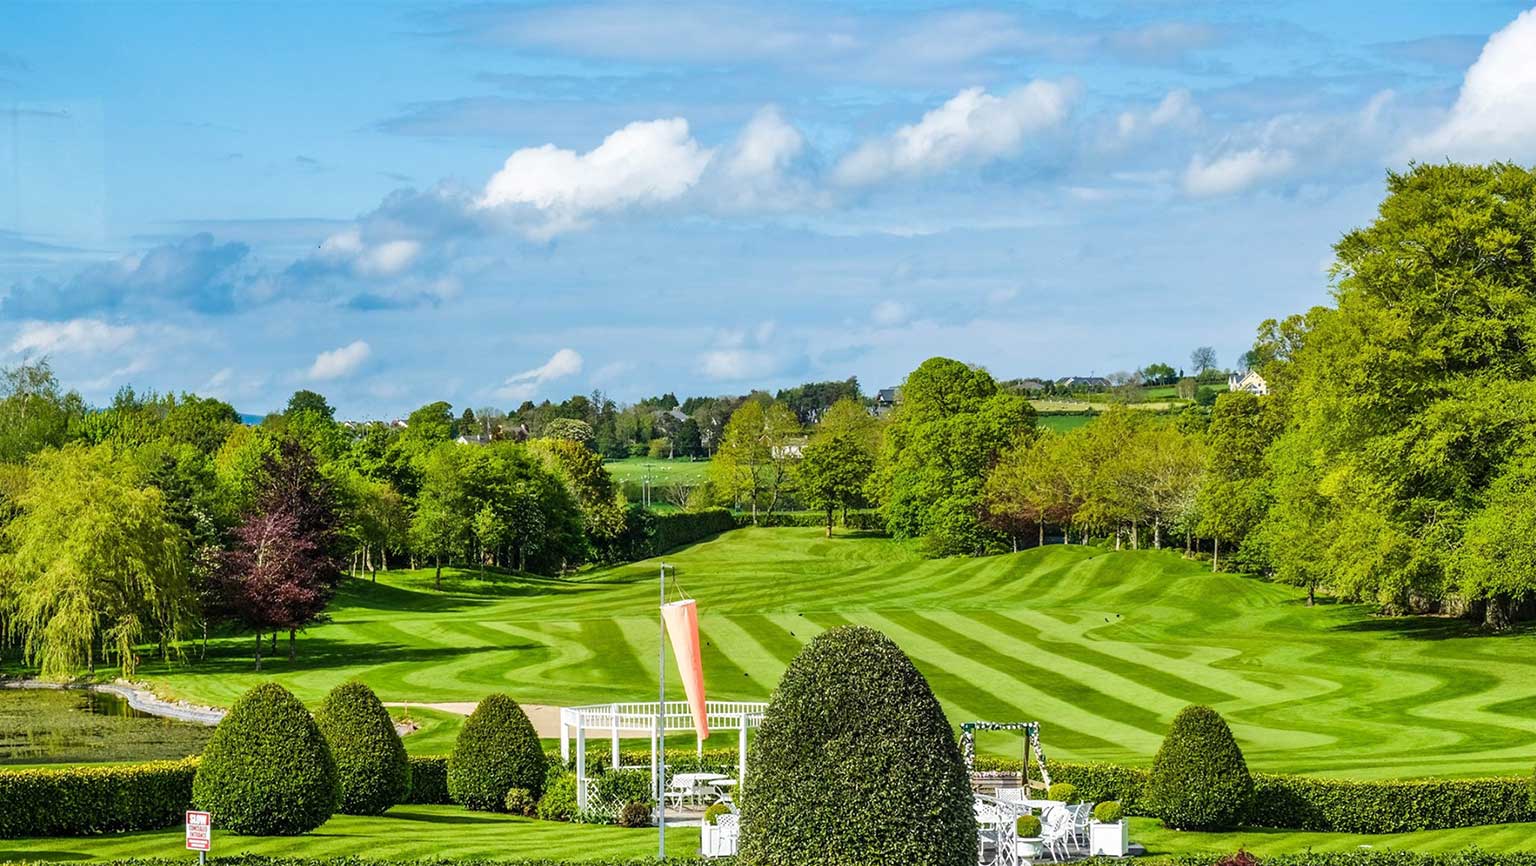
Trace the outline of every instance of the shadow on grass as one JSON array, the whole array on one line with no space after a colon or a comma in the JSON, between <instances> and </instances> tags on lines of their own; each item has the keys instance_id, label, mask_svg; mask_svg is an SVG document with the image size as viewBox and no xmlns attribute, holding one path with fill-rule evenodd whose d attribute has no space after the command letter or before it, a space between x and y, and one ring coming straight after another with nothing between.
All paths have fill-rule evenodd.
<instances>
[{"instance_id":1,"label":"shadow on grass","mask_svg":"<svg viewBox=\"0 0 1536 866\"><path fill-rule=\"evenodd\" d=\"M1376 616L1334 626L1333 631L1383 634L1399 638L1421 640L1438 640L1481 637L1508 637L1536 634L1536 622L1524 622L1515 624L1507 630L1495 632L1487 630L1478 623L1469 620L1453 617L1415 616Z\"/></svg>"},{"instance_id":2,"label":"shadow on grass","mask_svg":"<svg viewBox=\"0 0 1536 866\"><path fill-rule=\"evenodd\" d=\"M488 569L484 574L456 569L451 573L445 571L441 590L435 589L431 577L412 579L421 585L403 586L393 583L375 583L368 577L349 578L342 583L335 604L340 608L440 613L467 610L506 599L579 594L594 591L592 586L564 579L505 573Z\"/></svg>"},{"instance_id":3,"label":"shadow on grass","mask_svg":"<svg viewBox=\"0 0 1536 866\"><path fill-rule=\"evenodd\" d=\"M88 860L92 855L84 852L39 850L11 851L0 849L0 862L27 861L60 862Z\"/></svg>"},{"instance_id":4,"label":"shadow on grass","mask_svg":"<svg viewBox=\"0 0 1536 866\"><path fill-rule=\"evenodd\" d=\"M300 636L297 642L297 659L291 662L287 659L287 639L284 635L279 641L276 656L268 655L270 643L263 643L262 673L287 673L364 665L372 666L399 663L433 663L491 651L538 651L548 649L544 644L528 642L513 643L492 647L415 647L392 643L373 643L337 640L312 636ZM189 647L186 662L173 666L158 664L144 667L145 672L151 674L170 672L181 673L233 674L254 673L254 634L239 638L227 638L209 646L206 658L198 659L195 648Z\"/></svg>"},{"instance_id":5,"label":"shadow on grass","mask_svg":"<svg viewBox=\"0 0 1536 866\"><path fill-rule=\"evenodd\" d=\"M387 812L385 817L422 823L467 825L476 824L506 824L513 820L508 816L494 817L487 815L476 815L468 813L416 813L405 811L392 810Z\"/></svg>"}]
</instances>

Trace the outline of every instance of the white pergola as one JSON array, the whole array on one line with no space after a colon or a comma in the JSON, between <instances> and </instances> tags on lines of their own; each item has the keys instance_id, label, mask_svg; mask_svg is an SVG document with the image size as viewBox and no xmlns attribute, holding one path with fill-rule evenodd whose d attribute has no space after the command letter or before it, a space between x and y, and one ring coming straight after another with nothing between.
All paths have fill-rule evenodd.
<instances>
[{"instance_id":1,"label":"white pergola","mask_svg":"<svg viewBox=\"0 0 1536 866\"><path fill-rule=\"evenodd\" d=\"M562 708L560 715L561 758L568 763L572 760L571 747L574 736L578 807L586 810L589 790L586 768L587 734L589 730L605 731L610 742L613 769L649 769L658 797L664 789L665 780L659 778L664 762L664 740L668 733L694 732L694 719L687 701L668 701L664 705L656 702L618 703ZM707 701L706 710L709 730L738 731L738 781L746 776L747 730L760 726L767 703ZM624 767L621 763L621 738L634 739L647 736L650 743L650 766L638 765ZM702 752L702 741L697 747Z\"/></svg>"}]
</instances>

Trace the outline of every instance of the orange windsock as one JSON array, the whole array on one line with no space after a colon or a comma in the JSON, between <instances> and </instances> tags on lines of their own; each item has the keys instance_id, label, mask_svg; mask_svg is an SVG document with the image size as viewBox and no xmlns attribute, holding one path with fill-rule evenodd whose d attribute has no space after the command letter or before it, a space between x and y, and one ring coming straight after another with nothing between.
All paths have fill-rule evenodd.
<instances>
[{"instance_id":1,"label":"orange windsock","mask_svg":"<svg viewBox=\"0 0 1536 866\"><path fill-rule=\"evenodd\" d=\"M663 620L666 626L694 720L695 729L699 740L707 739L709 732L699 639L697 607L693 599L664 604L661 609Z\"/></svg>"}]
</instances>

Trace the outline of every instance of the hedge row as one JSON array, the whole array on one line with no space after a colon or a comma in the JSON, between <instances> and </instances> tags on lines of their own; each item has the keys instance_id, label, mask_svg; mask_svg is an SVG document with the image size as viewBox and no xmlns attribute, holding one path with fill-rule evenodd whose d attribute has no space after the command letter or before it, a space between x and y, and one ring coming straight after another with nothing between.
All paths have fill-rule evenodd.
<instances>
[{"instance_id":1,"label":"hedge row","mask_svg":"<svg viewBox=\"0 0 1536 866\"><path fill-rule=\"evenodd\" d=\"M1536 821L1536 791L1529 780L1519 777L1442 780L1341 780L1254 772L1254 795L1245 826L1375 834ZM1149 815L1144 790L1150 773L1147 769L1109 764L1084 764L1048 761L1052 782L1071 782L1085 801L1118 800L1130 815ZM1018 773L1020 761L978 758L976 768L981 771Z\"/></svg>"},{"instance_id":2,"label":"hedge row","mask_svg":"<svg viewBox=\"0 0 1536 866\"><path fill-rule=\"evenodd\" d=\"M448 756L413 756L409 758L411 785L408 794L403 803L422 805L446 805L451 803L447 782Z\"/></svg>"},{"instance_id":3,"label":"hedge row","mask_svg":"<svg viewBox=\"0 0 1536 866\"><path fill-rule=\"evenodd\" d=\"M78 836L121 831L156 829L179 825L191 803L193 780L198 763L196 757L175 761L163 761L120 766L0 771L0 839L36 836Z\"/></svg>"},{"instance_id":4,"label":"hedge row","mask_svg":"<svg viewBox=\"0 0 1536 866\"><path fill-rule=\"evenodd\" d=\"M659 555L679 547L696 542L735 528L735 521L730 511L723 508L713 508L694 512L673 512L653 515L654 523L650 533L651 555Z\"/></svg>"},{"instance_id":5,"label":"hedge row","mask_svg":"<svg viewBox=\"0 0 1536 866\"><path fill-rule=\"evenodd\" d=\"M755 525L751 513L739 513L735 515L735 524L738 528L756 525L763 527L808 527L821 528L826 526L826 513L822 511L791 511L768 514L759 514ZM847 529L884 532L887 526L880 511L873 509L850 510L846 515L835 511L834 518L836 525Z\"/></svg>"},{"instance_id":6,"label":"hedge row","mask_svg":"<svg viewBox=\"0 0 1536 866\"><path fill-rule=\"evenodd\" d=\"M1186 855L1156 858L1164 866L1232 866L1244 862L1261 863L1265 866L1536 866L1536 852L1491 853L1474 848L1434 853L1420 853L1398 850L1362 850L1338 852L1319 852L1311 851L1258 858L1246 853L1239 855ZM1083 862L1108 866L1112 861L1102 857Z\"/></svg>"},{"instance_id":7,"label":"hedge row","mask_svg":"<svg viewBox=\"0 0 1536 866\"><path fill-rule=\"evenodd\" d=\"M489 860L466 858L415 860L397 860L371 859L352 856L337 856L318 858L278 857L249 854L239 854L226 856L209 856L208 861L223 866L421 866L426 863L441 866L543 866L734 866L736 858L669 857L660 861L654 857L627 859L619 858L583 859L578 861L546 859ZM96 861L96 866L188 866L188 858L139 858Z\"/></svg>"}]
</instances>

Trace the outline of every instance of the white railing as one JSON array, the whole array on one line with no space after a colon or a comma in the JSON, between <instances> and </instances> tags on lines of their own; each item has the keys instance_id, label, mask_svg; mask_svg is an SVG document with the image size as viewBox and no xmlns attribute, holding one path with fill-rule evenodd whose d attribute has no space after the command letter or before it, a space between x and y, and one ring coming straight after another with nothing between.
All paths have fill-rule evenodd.
<instances>
[{"instance_id":1,"label":"white railing","mask_svg":"<svg viewBox=\"0 0 1536 866\"><path fill-rule=\"evenodd\" d=\"M683 731L693 729L692 711L687 701L668 701L659 715L657 703L616 703L563 708L561 712L561 723L568 726L645 733L654 732L660 716L664 731ZM767 704L759 702L737 702L707 701L706 706L706 718L711 729L734 730L759 727Z\"/></svg>"}]
</instances>

